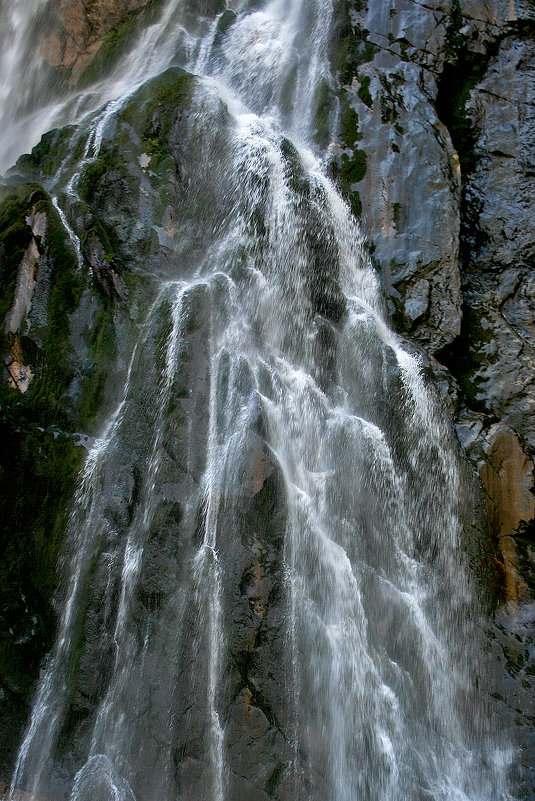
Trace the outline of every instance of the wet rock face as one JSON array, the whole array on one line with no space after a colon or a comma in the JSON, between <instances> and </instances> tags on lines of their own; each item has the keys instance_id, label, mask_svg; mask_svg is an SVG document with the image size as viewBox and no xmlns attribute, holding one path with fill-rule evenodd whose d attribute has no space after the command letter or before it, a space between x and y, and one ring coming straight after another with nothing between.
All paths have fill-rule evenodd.
<instances>
[{"instance_id":1,"label":"wet rock face","mask_svg":"<svg viewBox=\"0 0 535 801\"><path fill-rule=\"evenodd\" d=\"M509 35L503 39L482 80L472 91L466 108L477 132L474 149L476 165L467 182L467 213L472 215L467 221L466 235L469 252L463 280L467 301L480 317L481 336L467 330L469 354L474 368L471 377L475 387L476 398L485 412L496 415L518 432L532 453L535 448L534 386L535 348L535 309L532 290L535 261L535 229L533 211L535 200L535 76L535 45L533 38Z\"/></svg>"},{"instance_id":2,"label":"wet rock face","mask_svg":"<svg viewBox=\"0 0 535 801\"><path fill-rule=\"evenodd\" d=\"M89 0L85 2L81 0L53 0L52 10L56 18L56 24L45 40L43 46L43 52L46 62L53 67L64 67L69 73L69 83L75 84L85 68L87 68L103 45L103 38L115 29L114 35L118 38L117 26L126 24L134 19L135 15L148 5L149 0Z\"/></svg>"},{"instance_id":3,"label":"wet rock face","mask_svg":"<svg viewBox=\"0 0 535 801\"><path fill-rule=\"evenodd\" d=\"M359 152L365 152L366 170L346 181L346 193L361 214L362 225L382 279L392 320L401 333L422 348L429 375L445 400L462 445L484 487L483 524L490 533L494 600L506 610L495 632L505 670L505 696L518 724L519 740L526 749L533 738L522 712L531 682L533 635L534 566L532 469L535 452L535 310L532 291L535 260L535 14L532 4L439 0L421 5L401 0L393 4L346 2L342 35L340 164L362 162ZM520 662L508 658L515 635L522 644ZM519 793L529 794L530 778L519 778Z\"/></svg>"},{"instance_id":4,"label":"wet rock face","mask_svg":"<svg viewBox=\"0 0 535 801\"><path fill-rule=\"evenodd\" d=\"M535 231L533 212L535 181L533 170L535 97L534 15L530 5L508 6L442 2L424 6L400 2L390 9L377 4L346 3L346 36L359 43L342 62L342 119L340 143L343 158L356 159L357 147L366 153L366 169L349 188L359 195L363 226L383 280L392 318L398 329L440 360L460 384L457 413L460 432L471 429L467 448L477 462L476 439L481 453L491 424L500 419L518 434L529 458L534 453L534 310L531 290Z\"/></svg>"},{"instance_id":5,"label":"wet rock face","mask_svg":"<svg viewBox=\"0 0 535 801\"><path fill-rule=\"evenodd\" d=\"M487 512L491 528L491 533L499 545L503 558L503 582L506 602L516 605L521 600L529 599L528 586L519 582L517 552L514 539L520 531L521 524L527 525L535 515L535 499L533 493L533 463L526 457L516 436L512 430L502 424L495 424L488 432L485 450L486 460L482 462L480 470L482 480L487 496Z\"/></svg>"},{"instance_id":6,"label":"wet rock face","mask_svg":"<svg viewBox=\"0 0 535 801\"><path fill-rule=\"evenodd\" d=\"M355 186L361 197L363 229L381 269L392 315L399 327L433 353L457 337L460 330L461 291L458 265L461 180L459 162L447 131L433 107L437 89L436 76L444 59L449 9L401 2L389 9L384 4L372 3L357 11L357 4L349 4L352 35L363 37L367 47L356 60L362 62L344 84L345 101L358 117L358 146L367 154L367 170Z\"/></svg>"},{"instance_id":7,"label":"wet rock face","mask_svg":"<svg viewBox=\"0 0 535 801\"><path fill-rule=\"evenodd\" d=\"M176 68L142 88L105 131L99 157L84 165L77 179L78 200L66 204L67 222L80 243L80 287L61 330L63 352L69 369L48 410L69 408L60 434L67 439L75 430L97 431L113 397L121 397L134 344L139 348L124 424L114 452L99 477L102 502L95 511L95 543L76 621L80 647L74 649L68 667L68 699L61 719L55 759L83 766L98 707L111 685L116 649L112 635L117 619L124 554L120 549L132 531L145 542L127 636L136 642L150 630L150 648L130 665L144 725L131 726L144 740L132 742L132 760L140 768L136 791L143 797L159 797L170 748L173 771L165 779L185 798L196 797L211 775L206 691L209 656L205 620L210 611L197 582L211 582L215 552L205 549L202 577L196 575L192 562L202 540L205 523L203 476L206 466L210 393L210 328L218 316L217 291L200 280L183 299L180 346L165 408L161 408L162 379L172 322L173 292L200 267L207 245L205 231L235 200L219 175L216 184L224 187L220 198L212 191L215 171L224 169L228 140L226 109L219 103L213 108L216 136L204 137L191 111L194 80ZM286 637L288 611L282 569L286 512L284 485L280 470L266 446L263 422L258 412L243 449L242 481L231 498L226 493L217 550L222 567L222 614L229 637L222 666L221 713L227 734L229 799L306 798L304 787L289 786L290 766L296 758L292 743L293 707L283 695L283 672L290 670ZM48 299L56 289L66 253L75 272L76 250L64 225L59 231L45 191L39 190L40 203L15 209L22 234L3 308L7 329L20 324L26 314L52 315L51 306L36 304L40 275L48 275ZM48 649L56 626L50 600L56 577L49 564L46 603L48 637L28 639L34 659L21 670L21 688L0 671L0 688L19 710L4 717L0 741L19 741L40 660ZM26 182L40 177L44 161L57 158L61 137L52 137L50 146L20 160L11 178L14 193L28 191ZM90 787L105 790L114 778L106 767L90 760L77 780L81 798L93 798ZM42 426L42 409L31 405L53 355L44 345L27 402L33 427ZM17 276L23 269L27 252L34 244L37 250L31 310L27 283L17 294ZM22 611L6 603L0 612L19 618L17 632L30 624L39 596ZM7 428L10 459L1 461L0 480L14 465L19 433ZM74 478L70 473L57 495L58 510L66 512ZM161 748L161 729L172 710L173 739ZM160 456L156 485L147 483L156 442ZM0 242L15 223L0 205ZM0 774L7 782L15 758L11 748L0 765ZM28 509L28 530L39 520L34 504ZM24 575L12 578L22 584L34 567L28 558ZM15 397L5 379L1 401ZM178 675L177 685L162 682L162 675ZM59 547L66 520L57 520ZM29 333L33 337L44 331L32 322ZM54 232L64 249L51 248ZM192 670L192 653L197 654L197 670ZM0 654L10 653L0 638ZM157 295L166 276L164 295ZM76 149L76 131L69 144ZM177 586L185 589L177 600Z\"/></svg>"}]
</instances>

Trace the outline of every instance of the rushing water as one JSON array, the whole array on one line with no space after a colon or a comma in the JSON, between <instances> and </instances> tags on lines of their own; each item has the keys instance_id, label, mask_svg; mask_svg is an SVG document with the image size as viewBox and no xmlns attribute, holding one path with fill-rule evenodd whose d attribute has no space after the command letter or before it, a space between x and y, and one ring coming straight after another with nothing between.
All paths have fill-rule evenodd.
<instances>
[{"instance_id":1,"label":"rushing water","mask_svg":"<svg viewBox=\"0 0 535 801\"><path fill-rule=\"evenodd\" d=\"M56 645L38 690L13 777L13 799L22 791L37 799L70 796L72 801L151 800L251 801L267 797L258 787L285 801L487 801L507 798L507 746L493 739L491 710L478 691L477 613L462 556L459 519L460 479L451 437L425 386L418 359L405 351L385 322L376 278L363 249L359 231L312 144L314 99L321 81L333 86L328 50L336 10L329 0L274 0L233 6L238 16L222 39L215 19L192 26L180 0L171 0L106 82L40 109L21 108L1 135L6 164L33 141L18 136L31 125L32 139L53 124L75 122L91 134L82 162L96 157L115 114L144 81L176 62L199 75L189 133L204 153L215 147L217 114L225 103L228 157L211 174L214 208L201 253L183 248L147 312L130 357L121 398L88 455L73 506L69 531L67 584ZM279 704L263 733L237 745L228 678L240 622L231 612L243 517L271 474L275 484L281 584L269 597L280 613L278 646L270 653ZM81 619L90 613L106 669L106 685L92 689L93 704L69 759L59 760L58 741L69 717L73 662L84 658L84 644L79 642ZM32 76L20 61L27 45L24 29L39 5L18 0L4 15L2 110L4 120L19 86ZM262 783L253 766L263 735L281 763ZM179 398L187 429L179 455L173 451ZM205 372L205 404L198 410L186 397ZM248 785L236 783L236 766L246 753L253 762ZM251 603L268 628L271 613L255 595ZM162 520L163 498L172 498L180 513ZM138 601L141 591L159 600L143 614ZM76 198L77 171L70 179L63 196ZM82 265L78 236L68 231ZM136 497L127 515L120 499ZM159 567L147 578L149 556ZM87 600L90 585L99 597Z\"/></svg>"}]
</instances>

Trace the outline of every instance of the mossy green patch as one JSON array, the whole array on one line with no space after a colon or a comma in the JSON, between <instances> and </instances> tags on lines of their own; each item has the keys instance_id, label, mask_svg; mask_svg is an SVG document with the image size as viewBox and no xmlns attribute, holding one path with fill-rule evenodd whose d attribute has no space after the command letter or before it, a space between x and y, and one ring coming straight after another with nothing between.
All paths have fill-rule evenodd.
<instances>
[{"instance_id":1,"label":"mossy green patch","mask_svg":"<svg viewBox=\"0 0 535 801\"><path fill-rule=\"evenodd\" d=\"M45 426L53 422L64 424L64 418L58 419L62 405L62 397L72 378L72 372L69 362L69 316L79 304L82 281L77 272L77 260L66 232L49 196L42 188L35 185L25 185L5 197L0 209L0 245L9 250L9 255L3 264L0 279L1 292L0 311L2 321L13 302L19 264L31 239L31 232L25 218L33 211L46 214L47 224L44 240L40 245L51 267L50 276L50 288L47 301L48 323L44 331L40 331L39 345L28 338L1 333L0 346L3 354L14 345L15 337L24 351L31 351L32 364L36 368L36 375L29 392L21 398L21 404L30 419Z\"/></svg>"},{"instance_id":2,"label":"mossy green patch","mask_svg":"<svg viewBox=\"0 0 535 801\"><path fill-rule=\"evenodd\" d=\"M101 178L110 168L109 160L103 155L85 166L78 180L77 190L80 197L85 203L90 203L93 199Z\"/></svg>"},{"instance_id":3,"label":"mossy green patch","mask_svg":"<svg viewBox=\"0 0 535 801\"><path fill-rule=\"evenodd\" d=\"M359 119L358 114L348 103L346 99L344 105L345 107L342 112L340 124L340 132L342 143L345 148L353 148L356 142L362 138L359 128ZM344 100L347 94L344 91Z\"/></svg>"},{"instance_id":4,"label":"mossy green patch","mask_svg":"<svg viewBox=\"0 0 535 801\"><path fill-rule=\"evenodd\" d=\"M84 454L83 449L75 446L71 439L56 436L50 431L42 431L36 424L27 424L19 413L13 394L10 398L3 387L0 405L0 436L2 443L0 458L0 682L7 708L13 707L13 713L4 716L3 731L9 726L15 741L19 739L38 674L41 659L51 647L56 626L52 600L57 584L57 563L64 541L70 503Z\"/></svg>"},{"instance_id":5,"label":"mossy green patch","mask_svg":"<svg viewBox=\"0 0 535 801\"><path fill-rule=\"evenodd\" d=\"M54 129L44 134L38 144L32 149L31 154L24 154L18 159L16 167L23 172L31 177L38 177L40 181L44 178L56 175L64 161L71 156L72 148L72 139L76 130L75 126L67 126L60 129Z\"/></svg>"},{"instance_id":6,"label":"mossy green patch","mask_svg":"<svg viewBox=\"0 0 535 801\"><path fill-rule=\"evenodd\" d=\"M342 194L346 201L349 205L354 216L358 218L362 215L362 202L360 193L356 190L352 188L352 183L351 178L352 172L347 166L350 162L348 157L344 154L347 160L340 165L337 160L333 159L328 166L328 171L329 177L337 183ZM343 166L346 166L346 170L343 170ZM357 175L361 173L357 172Z\"/></svg>"},{"instance_id":7,"label":"mossy green patch","mask_svg":"<svg viewBox=\"0 0 535 801\"><path fill-rule=\"evenodd\" d=\"M116 346L116 335L111 308L103 307L99 312L92 328L86 332L86 336L88 347L88 361L85 367L82 382L80 399L78 405L78 413L83 426L88 429L94 427L98 417L98 412L102 405L106 383L110 372L115 362L117 353Z\"/></svg>"},{"instance_id":8,"label":"mossy green patch","mask_svg":"<svg viewBox=\"0 0 535 801\"><path fill-rule=\"evenodd\" d=\"M122 111L119 116L136 130L144 141L147 152L153 159L151 168L157 167L158 162L169 154L168 147L169 136L174 123L191 101L195 80L193 76L178 68L171 68L156 78L144 84Z\"/></svg>"},{"instance_id":9,"label":"mossy green patch","mask_svg":"<svg viewBox=\"0 0 535 801\"><path fill-rule=\"evenodd\" d=\"M14 298L18 268L31 241L31 231L25 219L29 210L28 195L28 188L24 187L19 190L6 193L0 202L0 288L0 330L3 331L3 325L5 317L12 305Z\"/></svg>"},{"instance_id":10,"label":"mossy green patch","mask_svg":"<svg viewBox=\"0 0 535 801\"><path fill-rule=\"evenodd\" d=\"M286 174L289 186L297 194L307 198L310 194L310 185L305 172L298 153L295 147L290 140L284 138L281 143L281 151L285 161L286 169Z\"/></svg>"},{"instance_id":11,"label":"mossy green patch","mask_svg":"<svg viewBox=\"0 0 535 801\"><path fill-rule=\"evenodd\" d=\"M359 182L363 179L366 172L367 164L367 158L365 150L356 149L351 159L345 152L342 157L342 162L341 173L344 183L351 185Z\"/></svg>"},{"instance_id":12,"label":"mossy green patch","mask_svg":"<svg viewBox=\"0 0 535 801\"><path fill-rule=\"evenodd\" d=\"M350 204L352 212L356 217L360 217L362 213L362 205L361 196L358 191L355 190L350 192L349 197Z\"/></svg>"},{"instance_id":13,"label":"mossy green patch","mask_svg":"<svg viewBox=\"0 0 535 801\"><path fill-rule=\"evenodd\" d=\"M335 65L342 85L351 83L353 77L357 75L359 66L372 60L379 49L368 40L368 31L354 24L355 13L361 11L364 5L363 0L344 0L343 6L340 12L339 22L336 33L333 39L333 45L335 57Z\"/></svg>"}]
</instances>

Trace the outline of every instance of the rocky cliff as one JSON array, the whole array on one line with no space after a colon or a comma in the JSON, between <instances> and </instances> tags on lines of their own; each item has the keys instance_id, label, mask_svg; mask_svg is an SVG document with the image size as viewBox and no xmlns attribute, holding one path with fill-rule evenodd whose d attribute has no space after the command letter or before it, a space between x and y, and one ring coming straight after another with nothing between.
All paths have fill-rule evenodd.
<instances>
[{"instance_id":1,"label":"rocky cliff","mask_svg":"<svg viewBox=\"0 0 535 801\"><path fill-rule=\"evenodd\" d=\"M521 728L520 741L532 743L530 708L533 695L534 585L535 546L533 536L535 506L533 492L535 342L533 336L535 309L532 288L535 263L535 9L530 2L421 2L367 3L357 1L346 3L346 25L341 27L342 133L338 163L355 163L355 154L366 154L366 170L346 181L346 192L361 211L362 225L382 279L391 317L398 330L420 348L451 415L462 447L480 478L486 501L485 526L490 530L495 592L501 609L494 634L505 657L509 698ZM525 784L527 797L533 792L532 776Z\"/></svg>"},{"instance_id":2,"label":"rocky cliff","mask_svg":"<svg viewBox=\"0 0 535 801\"><path fill-rule=\"evenodd\" d=\"M359 220L379 274L393 325L420 354L450 416L479 491L478 552L486 599L494 619L488 630L489 648L503 666L500 694L505 716L514 718L522 755L517 781L519 797L534 798L534 722L530 712L535 682L535 565L533 476L535 449L535 312L533 296L535 257L535 11L531 3L458 0L370 2L342 0L332 56L339 85L320 89L317 100L318 146L324 144L325 109L339 109L339 132L330 167ZM77 198L61 196L68 218L63 218L43 184L67 162L74 171L86 144L72 127L51 133L7 175L0 210L0 261L3 380L0 397L3 452L0 463L2 575L0 650L0 699L6 712L0 733L0 776L8 778L34 683L53 638L56 571L69 505L87 439L96 434L126 373L125 348L134 338L141 313L154 298L154 277L169 272L178 216L198 215L207 228L212 224L208 186L197 185L189 163L206 158L202 136L185 144L184 128L193 89L192 77L173 70L143 89L123 111L97 157L82 167ZM277 651L277 589L280 544L270 522L285 514L277 505L279 474L255 442L250 450L259 480L242 505L241 541L236 567L241 594L232 601L238 631L227 682L237 688L233 718L237 784L262 768L275 787L278 768L271 753L284 753L283 724L269 711L276 693L263 657L266 648ZM57 91L103 78L159 8L157 2L55 2L42 35L43 59L57 76ZM70 713L62 737L84 739L84 725L107 678L106 654L99 653L104 626L97 598L87 604L86 648L73 671ZM176 567L164 518L146 561L141 604L154 611L160 602L153 578ZM128 522L138 482L134 468L105 514L119 528ZM206 355L195 338L196 322L191 324L189 368L198 412L207 401L202 377ZM198 758L189 741L175 745L185 783ZM239 742L254 731L255 766L240 764L246 749ZM223 4L206 2L203 14L219 14ZM196 223L189 246L198 248ZM255 698L240 689L255 687ZM224 108L218 110L224 131Z\"/></svg>"}]
</instances>

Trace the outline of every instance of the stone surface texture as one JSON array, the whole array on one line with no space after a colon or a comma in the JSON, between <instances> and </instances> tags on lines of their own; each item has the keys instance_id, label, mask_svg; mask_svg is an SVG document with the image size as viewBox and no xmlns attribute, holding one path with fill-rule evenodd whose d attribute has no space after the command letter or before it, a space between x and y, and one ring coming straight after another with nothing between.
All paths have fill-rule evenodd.
<instances>
[{"instance_id":1,"label":"stone surface texture","mask_svg":"<svg viewBox=\"0 0 535 801\"><path fill-rule=\"evenodd\" d=\"M535 8L531 2L463 0L375 2L347 4L353 32L364 43L359 62L342 90L359 121L358 147L367 154L366 174L350 188L359 193L363 229L381 274L392 320L402 335L416 343L455 424L461 444L483 486L495 585L502 604L492 636L505 657L505 693L519 727L519 740L527 765L533 752L533 728L525 716L534 691L535 591L533 579L535 567L533 469L535 438ZM533 798L533 778L527 770L517 789L520 797Z\"/></svg>"},{"instance_id":2,"label":"stone surface texture","mask_svg":"<svg viewBox=\"0 0 535 801\"><path fill-rule=\"evenodd\" d=\"M138 12L147 5L148 0L53 0L52 9L55 20L53 28L43 43L43 52L46 62L52 67L64 67L69 73L69 84L75 84L85 68L90 64L102 46L104 37L115 29L119 23L123 22L132 14Z\"/></svg>"}]
</instances>

